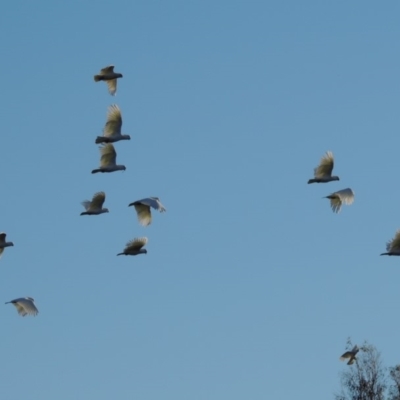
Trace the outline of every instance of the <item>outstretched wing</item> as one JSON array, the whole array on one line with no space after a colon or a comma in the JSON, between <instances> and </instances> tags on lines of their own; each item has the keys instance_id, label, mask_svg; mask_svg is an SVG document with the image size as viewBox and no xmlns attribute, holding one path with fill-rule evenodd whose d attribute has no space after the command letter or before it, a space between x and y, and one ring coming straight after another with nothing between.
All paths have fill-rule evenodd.
<instances>
[{"instance_id":1,"label":"outstretched wing","mask_svg":"<svg viewBox=\"0 0 400 400\"><path fill-rule=\"evenodd\" d=\"M340 358L341 361L343 361L347 359L347 358L351 358L353 355L354 354L350 351L346 351Z\"/></svg>"},{"instance_id":2,"label":"outstretched wing","mask_svg":"<svg viewBox=\"0 0 400 400\"><path fill-rule=\"evenodd\" d=\"M6 241L6 233L2 232L1 234L0 232L0 243L4 244Z\"/></svg>"},{"instance_id":3,"label":"outstretched wing","mask_svg":"<svg viewBox=\"0 0 400 400\"><path fill-rule=\"evenodd\" d=\"M394 250L400 251L400 230L397 230L395 236L392 240L387 243L387 251L396 251Z\"/></svg>"},{"instance_id":4,"label":"outstretched wing","mask_svg":"<svg viewBox=\"0 0 400 400\"><path fill-rule=\"evenodd\" d=\"M103 135L107 137L108 137L121 134L122 120L121 112L118 106L116 105L111 105L108 109L107 120L104 128Z\"/></svg>"},{"instance_id":5,"label":"outstretched wing","mask_svg":"<svg viewBox=\"0 0 400 400\"><path fill-rule=\"evenodd\" d=\"M17 303L19 307L18 307L17 308L19 313L24 316L28 314L29 315L36 315L38 314L38 310L35 305L32 299L26 298L21 298L23 299L19 299ZM19 308L20 307L22 307L22 308L21 312Z\"/></svg>"},{"instance_id":6,"label":"outstretched wing","mask_svg":"<svg viewBox=\"0 0 400 400\"><path fill-rule=\"evenodd\" d=\"M147 226L151 224L152 218L151 213L150 206L143 204L140 202L135 202L134 204L135 210L136 210L139 223L143 226Z\"/></svg>"},{"instance_id":7,"label":"outstretched wing","mask_svg":"<svg viewBox=\"0 0 400 400\"><path fill-rule=\"evenodd\" d=\"M342 204L346 204L349 205L353 203L354 201L354 193L351 188L347 188L342 190L335 192L328 196L333 212L337 213L340 212Z\"/></svg>"},{"instance_id":8,"label":"outstretched wing","mask_svg":"<svg viewBox=\"0 0 400 400\"><path fill-rule=\"evenodd\" d=\"M106 196L104 192L97 192L99 193L95 193L93 197L89 208L93 210L101 210Z\"/></svg>"},{"instance_id":9,"label":"outstretched wing","mask_svg":"<svg viewBox=\"0 0 400 400\"><path fill-rule=\"evenodd\" d=\"M144 204L153 208L161 212L165 212L166 210L164 206L161 203L158 197L150 197L137 201L140 203Z\"/></svg>"},{"instance_id":10,"label":"outstretched wing","mask_svg":"<svg viewBox=\"0 0 400 400\"><path fill-rule=\"evenodd\" d=\"M333 153L329 151L321 158L321 160L319 166L317 166L314 170L314 172L315 178L319 178L327 176L331 176L334 165L334 160Z\"/></svg>"},{"instance_id":11,"label":"outstretched wing","mask_svg":"<svg viewBox=\"0 0 400 400\"><path fill-rule=\"evenodd\" d=\"M106 81L108 88L109 93L114 96L117 90L117 79L111 79Z\"/></svg>"},{"instance_id":12,"label":"outstretched wing","mask_svg":"<svg viewBox=\"0 0 400 400\"><path fill-rule=\"evenodd\" d=\"M330 204L333 212L338 213L340 212L342 204L342 202L339 196L333 194L331 198L330 196Z\"/></svg>"},{"instance_id":13,"label":"outstretched wing","mask_svg":"<svg viewBox=\"0 0 400 400\"><path fill-rule=\"evenodd\" d=\"M91 202L92 201L86 200L81 203L85 209L86 211L90 208Z\"/></svg>"},{"instance_id":14,"label":"outstretched wing","mask_svg":"<svg viewBox=\"0 0 400 400\"><path fill-rule=\"evenodd\" d=\"M100 166L103 167L113 166L116 165L116 153L115 149L113 145L109 143L104 145L100 148L101 155Z\"/></svg>"},{"instance_id":15,"label":"outstretched wing","mask_svg":"<svg viewBox=\"0 0 400 400\"><path fill-rule=\"evenodd\" d=\"M352 189L348 188L335 192L337 196L341 199L342 203L349 205L351 205L354 201L354 193Z\"/></svg>"},{"instance_id":16,"label":"outstretched wing","mask_svg":"<svg viewBox=\"0 0 400 400\"><path fill-rule=\"evenodd\" d=\"M114 65L110 65L110 66L105 67L100 70L100 74L105 74L103 75L113 73L114 69Z\"/></svg>"},{"instance_id":17,"label":"outstretched wing","mask_svg":"<svg viewBox=\"0 0 400 400\"><path fill-rule=\"evenodd\" d=\"M132 250L138 251L139 250L144 246L146 245L148 241L147 237L139 237L141 238L136 238L130 241L126 244L125 251Z\"/></svg>"}]
</instances>

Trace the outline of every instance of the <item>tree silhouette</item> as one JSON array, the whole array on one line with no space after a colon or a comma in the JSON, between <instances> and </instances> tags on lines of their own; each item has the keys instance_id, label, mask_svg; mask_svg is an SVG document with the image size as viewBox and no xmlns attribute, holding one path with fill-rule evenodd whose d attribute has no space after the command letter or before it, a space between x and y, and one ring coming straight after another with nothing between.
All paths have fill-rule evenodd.
<instances>
[{"instance_id":1,"label":"tree silhouette","mask_svg":"<svg viewBox=\"0 0 400 400\"><path fill-rule=\"evenodd\" d=\"M385 372L385 368L383 367L379 351L372 345L366 342L361 347L354 364L347 367L341 374L340 379L342 388L340 394L335 394L335 400L384 400L387 386L387 378ZM348 350L354 346L348 338L347 344ZM394 397L390 400L400 400L400 397ZM399 370L398 381L400 385L400 372ZM397 393L398 395L400 386L397 386Z\"/></svg>"}]
</instances>

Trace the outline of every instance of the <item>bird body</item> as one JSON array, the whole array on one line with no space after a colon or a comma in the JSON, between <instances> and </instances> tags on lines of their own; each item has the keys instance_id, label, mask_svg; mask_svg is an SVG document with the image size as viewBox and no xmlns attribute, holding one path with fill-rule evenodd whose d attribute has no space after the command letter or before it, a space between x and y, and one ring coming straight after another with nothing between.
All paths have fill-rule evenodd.
<instances>
[{"instance_id":1,"label":"bird body","mask_svg":"<svg viewBox=\"0 0 400 400\"><path fill-rule=\"evenodd\" d=\"M158 197L149 197L131 203L127 206L134 206L137 213L139 223L143 226L148 226L152 222L151 207L161 212L165 212L166 210L164 206L161 203Z\"/></svg>"},{"instance_id":2,"label":"bird body","mask_svg":"<svg viewBox=\"0 0 400 400\"><path fill-rule=\"evenodd\" d=\"M1 234L0 232L0 257L2 256L5 248L8 247L14 246L13 242L7 242L6 239L6 233L2 232Z\"/></svg>"},{"instance_id":3,"label":"bird body","mask_svg":"<svg viewBox=\"0 0 400 400\"><path fill-rule=\"evenodd\" d=\"M140 238L136 238L128 242L123 252L117 254L117 256L122 255L130 255L147 254L147 250L142 248L142 247L146 245L148 241L147 237L142 237Z\"/></svg>"},{"instance_id":4,"label":"bird body","mask_svg":"<svg viewBox=\"0 0 400 400\"><path fill-rule=\"evenodd\" d=\"M114 146L110 143L101 146L100 149L101 156L100 163L100 168L92 170L92 174L100 172L104 173L108 172L112 172L120 170L126 170L126 167L123 165L116 165L116 157L117 155Z\"/></svg>"},{"instance_id":5,"label":"bird body","mask_svg":"<svg viewBox=\"0 0 400 400\"><path fill-rule=\"evenodd\" d=\"M122 118L120 108L116 105L112 105L108 108L107 119L103 132L103 136L98 136L95 141L96 144L103 143L113 143L122 140L129 140L131 139L129 135L121 134L122 122Z\"/></svg>"},{"instance_id":6,"label":"bird body","mask_svg":"<svg viewBox=\"0 0 400 400\"><path fill-rule=\"evenodd\" d=\"M115 94L117 90L117 79L122 77L124 76L120 73L115 73L114 71L114 67L115 66L111 65L100 70L100 73L94 76L94 81L96 82L101 81L105 81L107 84L109 92L111 95L115 95Z\"/></svg>"},{"instance_id":7,"label":"bird body","mask_svg":"<svg viewBox=\"0 0 400 400\"><path fill-rule=\"evenodd\" d=\"M335 192L325 197L326 198L330 199L331 209L332 207L333 212L338 213L340 212L342 204L344 204L351 205L354 201L354 193L351 188L347 188Z\"/></svg>"},{"instance_id":8,"label":"bird body","mask_svg":"<svg viewBox=\"0 0 400 400\"><path fill-rule=\"evenodd\" d=\"M380 255L396 256L400 256L400 230L397 230L394 238L391 240L387 242L386 247L387 252L385 253L381 253Z\"/></svg>"},{"instance_id":9,"label":"bird body","mask_svg":"<svg viewBox=\"0 0 400 400\"><path fill-rule=\"evenodd\" d=\"M328 151L321 159L320 163L314 170L314 178L309 180L307 184L316 183L325 183L333 181L340 180L338 176L332 176L332 173L334 165L334 157L332 152Z\"/></svg>"},{"instance_id":10,"label":"bird body","mask_svg":"<svg viewBox=\"0 0 400 400\"><path fill-rule=\"evenodd\" d=\"M341 361L346 361L344 360L349 359L347 365L351 365L355 362L356 358L356 355L359 351L359 349L357 345L355 345L352 350L348 351L345 352L340 358Z\"/></svg>"},{"instance_id":11,"label":"bird body","mask_svg":"<svg viewBox=\"0 0 400 400\"><path fill-rule=\"evenodd\" d=\"M104 192L97 192L99 193L95 193L91 201L87 200L83 201L81 204L85 207L86 211L81 213L80 215L98 215L103 213L107 213L109 212L108 208L103 208L104 201L106 196Z\"/></svg>"},{"instance_id":12,"label":"bird body","mask_svg":"<svg viewBox=\"0 0 400 400\"><path fill-rule=\"evenodd\" d=\"M9 303L13 304L16 308L19 315L23 316L30 315L36 316L39 312L34 303L34 299L30 297L27 297L23 298L18 298L5 303L5 304L9 304Z\"/></svg>"}]
</instances>

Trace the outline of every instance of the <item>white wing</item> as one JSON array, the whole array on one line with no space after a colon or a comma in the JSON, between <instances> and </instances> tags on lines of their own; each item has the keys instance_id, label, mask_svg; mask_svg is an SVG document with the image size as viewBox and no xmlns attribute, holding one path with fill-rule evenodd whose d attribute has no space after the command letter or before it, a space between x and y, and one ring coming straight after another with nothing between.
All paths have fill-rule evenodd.
<instances>
[{"instance_id":1,"label":"white wing","mask_svg":"<svg viewBox=\"0 0 400 400\"><path fill-rule=\"evenodd\" d=\"M116 152L114 146L111 144L107 144L103 146L100 149L101 154L100 167L104 167L115 166L116 164Z\"/></svg>"},{"instance_id":2,"label":"white wing","mask_svg":"<svg viewBox=\"0 0 400 400\"><path fill-rule=\"evenodd\" d=\"M315 178L319 178L329 176L331 176L334 165L334 160L333 153L329 151L321 158L319 166L314 169L314 172Z\"/></svg>"},{"instance_id":3,"label":"white wing","mask_svg":"<svg viewBox=\"0 0 400 400\"><path fill-rule=\"evenodd\" d=\"M117 135L121 135L122 121L121 111L117 105L111 105L108 110L107 119L103 133L104 136L108 137Z\"/></svg>"},{"instance_id":4,"label":"white wing","mask_svg":"<svg viewBox=\"0 0 400 400\"><path fill-rule=\"evenodd\" d=\"M107 80L106 83L108 87L109 93L114 96L117 90L117 79L113 79L111 80Z\"/></svg>"},{"instance_id":5,"label":"white wing","mask_svg":"<svg viewBox=\"0 0 400 400\"><path fill-rule=\"evenodd\" d=\"M91 202L90 207L91 210L102 210L102 207L106 196L104 192L97 192L99 193L95 193Z\"/></svg>"},{"instance_id":6,"label":"white wing","mask_svg":"<svg viewBox=\"0 0 400 400\"><path fill-rule=\"evenodd\" d=\"M351 205L354 201L354 193L351 188L347 188L333 193L331 195L327 196L330 200L331 207L333 211L333 212L337 213L340 212L342 204Z\"/></svg>"},{"instance_id":7,"label":"white wing","mask_svg":"<svg viewBox=\"0 0 400 400\"><path fill-rule=\"evenodd\" d=\"M158 197L150 197L138 201L138 202L149 206L161 212L165 212L166 210L164 206L161 203Z\"/></svg>"},{"instance_id":8,"label":"white wing","mask_svg":"<svg viewBox=\"0 0 400 400\"><path fill-rule=\"evenodd\" d=\"M400 251L400 230L397 230L394 238L388 242L386 247L387 251L392 251L390 252L396 251Z\"/></svg>"},{"instance_id":9,"label":"white wing","mask_svg":"<svg viewBox=\"0 0 400 400\"><path fill-rule=\"evenodd\" d=\"M146 237L139 237L141 238L136 238L130 241L126 244L125 250L139 250L148 243L148 238Z\"/></svg>"},{"instance_id":10,"label":"white wing","mask_svg":"<svg viewBox=\"0 0 400 400\"><path fill-rule=\"evenodd\" d=\"M150 207L146 205L139 203L135 204L134 205L137 215L139 223L143 226L147 226L151 223L152 219Z\"/></svg>"},{"instance_id":11,"label":"white wing","mask_svg":"<svg viewBox=\"0 0 400 400\"><path fill-rule=\"evenodd\" d=\"M110 65L110 66L105 67L100 70L100 74L103 75L109 74L114 72L114 65Z\"/></svg>"},{"instance_id":12,"label":"white wing","mask_svg":"<svg viewBox=\"0 0 400 400\"><path fill-rule=\"evenodd\" d=\"M18 301L18 305L22 307L25 313L26 316L26 314L31 315L36 315L38 314L38 310L35 305L32 298L23 298Z\"/></svg>"}]
</instances>

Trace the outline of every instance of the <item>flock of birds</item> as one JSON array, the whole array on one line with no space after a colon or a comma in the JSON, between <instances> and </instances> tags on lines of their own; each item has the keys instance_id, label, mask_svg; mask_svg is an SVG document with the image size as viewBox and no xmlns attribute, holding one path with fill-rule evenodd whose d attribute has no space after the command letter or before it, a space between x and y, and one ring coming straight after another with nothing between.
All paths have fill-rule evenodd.
<instances>
[{"instance_id":1,"label":"flock of birds","mask_svg":"<svg viewBox=\"0 0 400 400\"><path fill-rule=\"evenodd\" d=\"M340 177L332 175L332 173L334 166L334 157L332 152L328 151L321 159L319 165L314 170L314 178L308 180L308 184L317 183L325 183L333 181L339 181ZM354 201L355 194L351 188L347 188L332 193L324 198L330 199L330 204L334 213L339 213L343 204L351 205ZM386 247L387 252L379 254L381 255L400 256L400 229L396 231L394 238L387 242Z\"/></svg>"},{"instance_id":2,"label":"flock of birds","mask_svg":"<svg viewBox=\"0 0 400 400\"><path fill-rule=\"evenodd\" d=\"M327 183L333 181L338 181L341 179L337 176L331 174L334 167L334 157L332 152L328 151L321 159L319 165L314 170L314 178L308 180L308 184L317 183ZM343 204L350 205L354 202L355 195L353 190L351 188L347 188L331 193L330 195L323 197L330 199L330 204L334 213L339 213ZM387 242L386 247L387 252L381 254L381 255L400 256L400 230L397 230L395 237ZM356 355L360 349L355 345L353 349L345 352L339 359L343 361L349 358L348 365L352 365L356 359Z\"/></svg>"},{"instance_id":3,"label":"flock of birds","mask_svg":"<svg viewBox=\"0 0 400 400\"><path fill-rule=\"evenodd\" d=\"M126 170L125 165L118 165L116 160L117 156L113 143L123 140L131 140L130 136L121 133L122 125L122 117L121 112L118 106L114 104L108 108L107 119L102 136L98 136L95 140L95 144L100 144L100 164L98 168L92 170L92 174L99 173L109 173L117 171ZM150 225L152 221L151 208L160 212L165 212L166 210L158 197L150 197L130 202L129 207L133 206L137 214L138 221L142 226L146 226ZM106 195L104 191L93 194L92 200L86 200L81 203L86 210L79 215L99 215L110 211L103 207L106 197ZM114 66L110 65L100 70L100 73L94 76L94 82L104 81L107 84L109 93L114 96L117 90L117 79L122 78L123 74L114 72ZM29 297L15 299L5 303L6 304L11 303L16 307L18 314L22 316L31 315L36 316L39 312L34 302L34 298ZM116 255L133 255L146 254L147 250L143 247L148 243L148 237L137 237L127 242L123 251ZM6 242L6 233L0 233L0 258L6 247L14 246L13 242Z\"/></svg>"},{"instance_id":4,"label":"flock of birds","mask_svg":"<svg viewBox=\"0 0 400 400\"><path fill-rule=\"evenodd\" d=\"M122 118L121 111L117 105L113 104L108 108L107 119L102 136L97 136L95 143L100 145L100 164L98 168L92 170L92 174L99 173L109 173L117 171L126 170L126 166L117 164L117 154L113 144L123 140L131 140L130 136L122 133ZM149 226L152 220L151 208L161 212L166 212L165 208L161 203L158 197L148 197L128 204L135 208L139 223L143 226ZM334 157L332 152L328 151L321 159L320 163L314 170L314 178L308 180L308 184L317 183L326 183L340 180L338 176L332 175L334 164ZM351 205L354 201L355 194L351 188L347 188L332 193L324 197L329 199L332 210L336 213L340 212L342 204ZM94 76L94 82L104 81L107 85L109 93L114 96L117 90L117 79L122 78L123 74L114 72L114 66L110 65L100 70L100 73ZM85 210L81 215L99 215L110 211L103 207L106 197L105 192L94 193L93 199L81 202ZM20 316L33 315L38 315L38 310L32 297L13 299L5 304L14 304ZM123 251L116 255L133 255L146 254L147 250L143 247L148 243L148 237L137 237L127 242ZM393 239L387 242L386 248L387 252L380 255L400 256L400 230L398 230ZM7 242L5 233L0 233L0 258L6 247L14 246L13 242ZM352 350L343 354L340 359L350 358L349 365L353 364L356 355L359 349L356 345Z\"/></svg>"}]
</instances>

